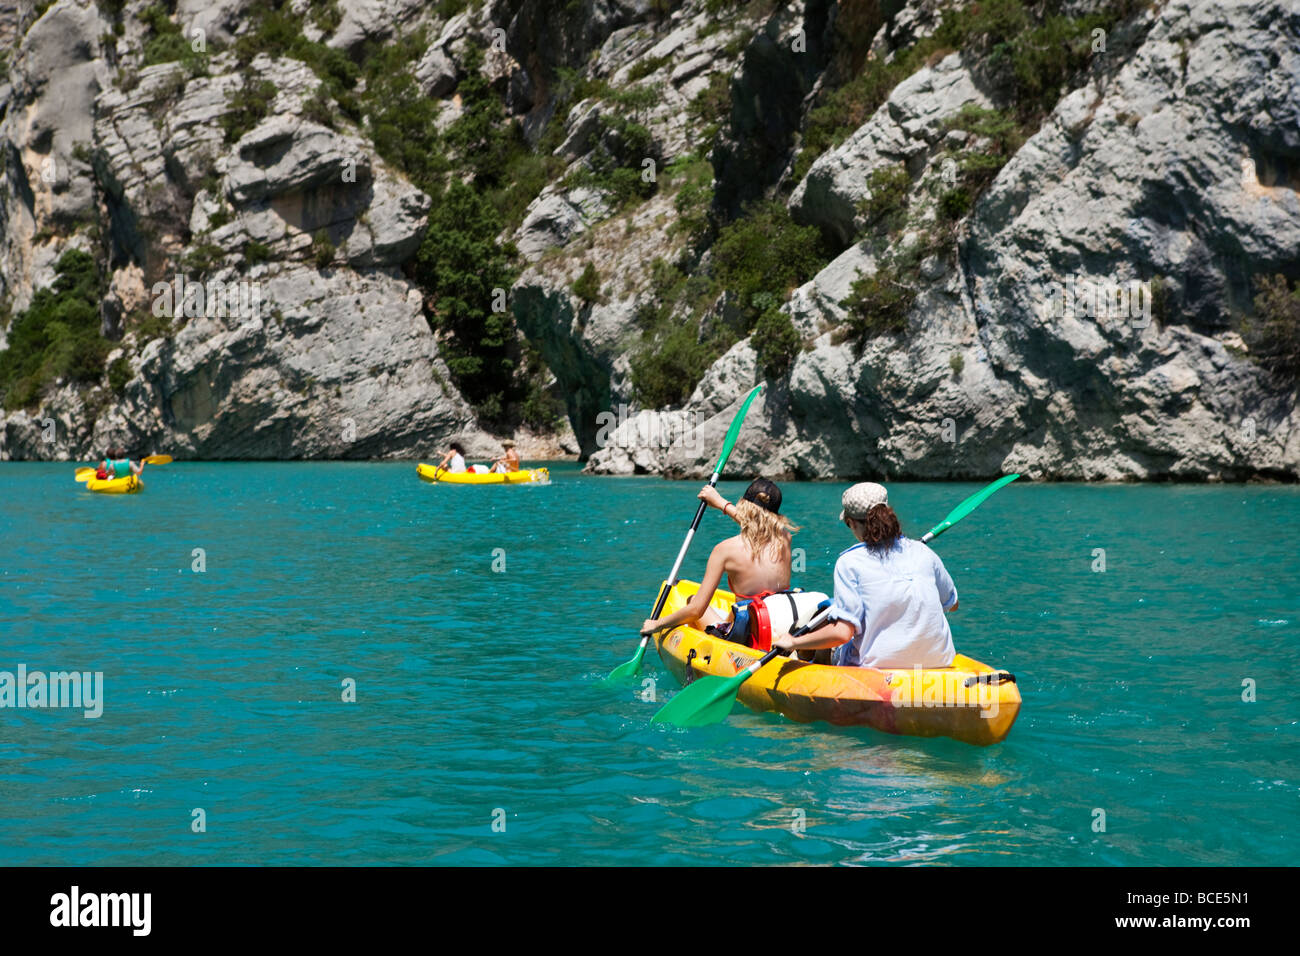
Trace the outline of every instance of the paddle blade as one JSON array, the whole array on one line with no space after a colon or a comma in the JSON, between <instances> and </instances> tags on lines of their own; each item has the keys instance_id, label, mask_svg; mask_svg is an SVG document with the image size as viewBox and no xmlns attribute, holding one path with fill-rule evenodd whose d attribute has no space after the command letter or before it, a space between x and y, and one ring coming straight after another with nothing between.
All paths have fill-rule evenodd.
<instances>
[{"instance_id":1,"label":"paddle blade","mask_svg":"<svg viewBox=\"0 0 1300 956\"><path fill-rule=\"evenodd\" d=\"M75 473L75 480L79 482L85 482L93 478L96 473L96 469L87 467L78 468Z\"/></svg>"},{"instance_id":2,"label":"paddle blade","mask_svg":"<svg viewBox=\"0 0 1300 956\"><path fill-rule=\"evenodd\" d=\"M741 407L733 419L725 439L723 447L714 469L714 474L720 474L723 470L731 452L738 439L746 415L751 405L764 388L763 383L751 390Z\"/></svg>"},{"instance_id":3,"label":"paddle blade","mask_svg":"<svg viewBox=\"0 0 1300 956\"><path fill-rule=\"evenodd\" d=\"M922 539L927 541L943 533L972 512L991 496L1003 487L1019 478L1020 474L1011 474L997 480L966 499L950 512L946 518L927 532Z\"/></svg>"},{"instance_id":4,"label":"paddle blade","mask_svg":"<svg viewBox=\"0 0 1300 956\"><path fill-rule=\"evenodd\" d=\"M669 723L683 727L703 726L724 721L731 713L740 686L748 676L748 671L732 677L705 676L696 680L677 694L653 716L651 723Z\"/></svg>"},{"instance_id":5,"label":"paddle blade","mask_svg":"<svg viewBox=\"0 0 1300 956\"><path fill-rule=\"evenodd\" d=\"M646 648L646 642L643 641L632 659L614 668L604 680L605 683L631 679L638 675L640 667Z\"/></svg>"},{"instance_id":6,"label":"paddle blade","mask_svg":"<svg viewBox=\"0 0 1300 956\"><path fill-rule=\"evenodd\" d=\"M152 455L143 459L144 464L157 465L165 465L173 462L173 457L169 455Z\"/></svg>"}]
</instances>

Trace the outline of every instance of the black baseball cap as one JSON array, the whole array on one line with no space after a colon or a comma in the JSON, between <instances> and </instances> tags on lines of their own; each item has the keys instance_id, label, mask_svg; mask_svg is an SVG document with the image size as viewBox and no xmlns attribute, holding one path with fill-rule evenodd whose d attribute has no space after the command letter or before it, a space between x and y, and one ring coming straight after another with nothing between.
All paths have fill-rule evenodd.
<instances>
[{"instance_id":1,"label":"black baseball cap","mask_svg":"<svg viewBox=\"0 0 1300 956\"><path fill-rule=\"evenodd\" d=\"M743 500L747 500L775 514L779 514L782 500L781 491L775 483L765 478L758 478L752 482L742 497Z\"/></svg>"}]
</instances>

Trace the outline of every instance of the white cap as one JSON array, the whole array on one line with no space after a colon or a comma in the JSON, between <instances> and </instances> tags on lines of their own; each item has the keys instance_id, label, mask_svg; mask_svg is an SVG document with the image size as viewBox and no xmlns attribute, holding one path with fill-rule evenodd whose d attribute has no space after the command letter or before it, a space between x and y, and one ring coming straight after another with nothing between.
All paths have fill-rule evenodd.
<instances>
[{"instance_id":1,"label":"white cap","mask_svg":"<svg viewBox=\"0 0 1300 956\"><path fill-rule=\"evenodd\" d=\"M858 519L865 518L870 510L878 505L888 504L887 491L882 485L871 482L856 483L842 494L842 511L839 519L843 521L846 517Z\"/></svg>"}]
</instances>

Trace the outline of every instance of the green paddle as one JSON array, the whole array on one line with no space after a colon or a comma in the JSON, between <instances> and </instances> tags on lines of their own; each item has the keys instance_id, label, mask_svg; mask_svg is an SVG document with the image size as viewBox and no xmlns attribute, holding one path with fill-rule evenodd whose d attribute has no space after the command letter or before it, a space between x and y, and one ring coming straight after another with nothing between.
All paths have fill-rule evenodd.
<instances>
[{"instance_id":1,"label":"green paddle","mask_svg":"<svg viewBox=\"0 0 1300 956\"><path fill-rule=\"evenodd\" d=\"M771 660L783 653L780 648L773 648L736 675L729 677L710 675L699 678L678 693L653 716L651 723L669 723L684 727L707 725L724 721L731 712L740 686ZM819 612L805 625L792 632L792 636L800 636L822 625L830 610L829 606Z\"/></svg>"},{"instance_id":2,"label":"green paddle","mask_svg":"<svg viewBox=\"0 0 1300 956\"><path fill-rule=\"evenodd\" d=\"M943 533L972 512L992 495L1006 485L1021 477L1018 473L1002 477L975 494L966 499L949 513L946 518L923 535L920 540L926 543Z\"/></svg>"},{"instance_id":3,"label":"green paddle","mask_svg":"<svg viewBox=\"0 0 1300 956\"><path fill-rule=\"evenodd\" d=\"M741 685L782 651L775 648L732 677L709 675L695 680L676 695L653 716L652 723L670 723L684 727L704 725L723 721L730 713ZM1018 474L1003 477L965 500L920 540L927 541L941 534L970 513L1000 488L1019 477ZM791 636L798 636L818 627L829 611L827 609L816 616L806 625L793 632Z\"/></svg>"},{"instance_id":4,"label":"green paddle","mask_svg":"<svg viewBox=\"0 0 1300 956\"><path fill-rule=\"evenodd\" d=\"M715 487L737 440L745 417L752 403L763 390L764 385L760 384L751 391L734 417L726 436L722 450L708 483L709 487ZM707 504L701 500L669 576L658 597L651 618L658 619L670 591L677 581L677 576L696 531L707 508ZM615 668L605 680L610 681L635 677L639 671L651 635L642 635L640 644L633 658Z\"/></svg>"}]
</instances>

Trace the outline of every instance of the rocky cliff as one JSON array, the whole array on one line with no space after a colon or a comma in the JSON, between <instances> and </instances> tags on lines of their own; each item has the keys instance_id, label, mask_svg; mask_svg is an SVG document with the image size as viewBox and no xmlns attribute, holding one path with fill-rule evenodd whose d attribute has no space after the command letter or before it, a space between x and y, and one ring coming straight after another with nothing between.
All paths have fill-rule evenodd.
<instances>
[{"instance_id":1,"label":"rocky cliff","mask_svg":"<svg viewBox=\"0 0 1300 956\"><path fill-rule=\"evenodd\" d=\"M0 5L0 43L8 48L0 99L5 191L0 197L2 458L88 457L109 441L191 457L370 457L423 455L455 435L486 455L506 433L526 439L525 455L581 450L594 473L706 474L741 394L766 381L728 472L806 477L976 478L1013 469L1046 479L1300 479L1300 12L1284 0L1022 2L673 0L223 0L219 3L61 0L49 5Z\"/></svg>"}]
</instances>

